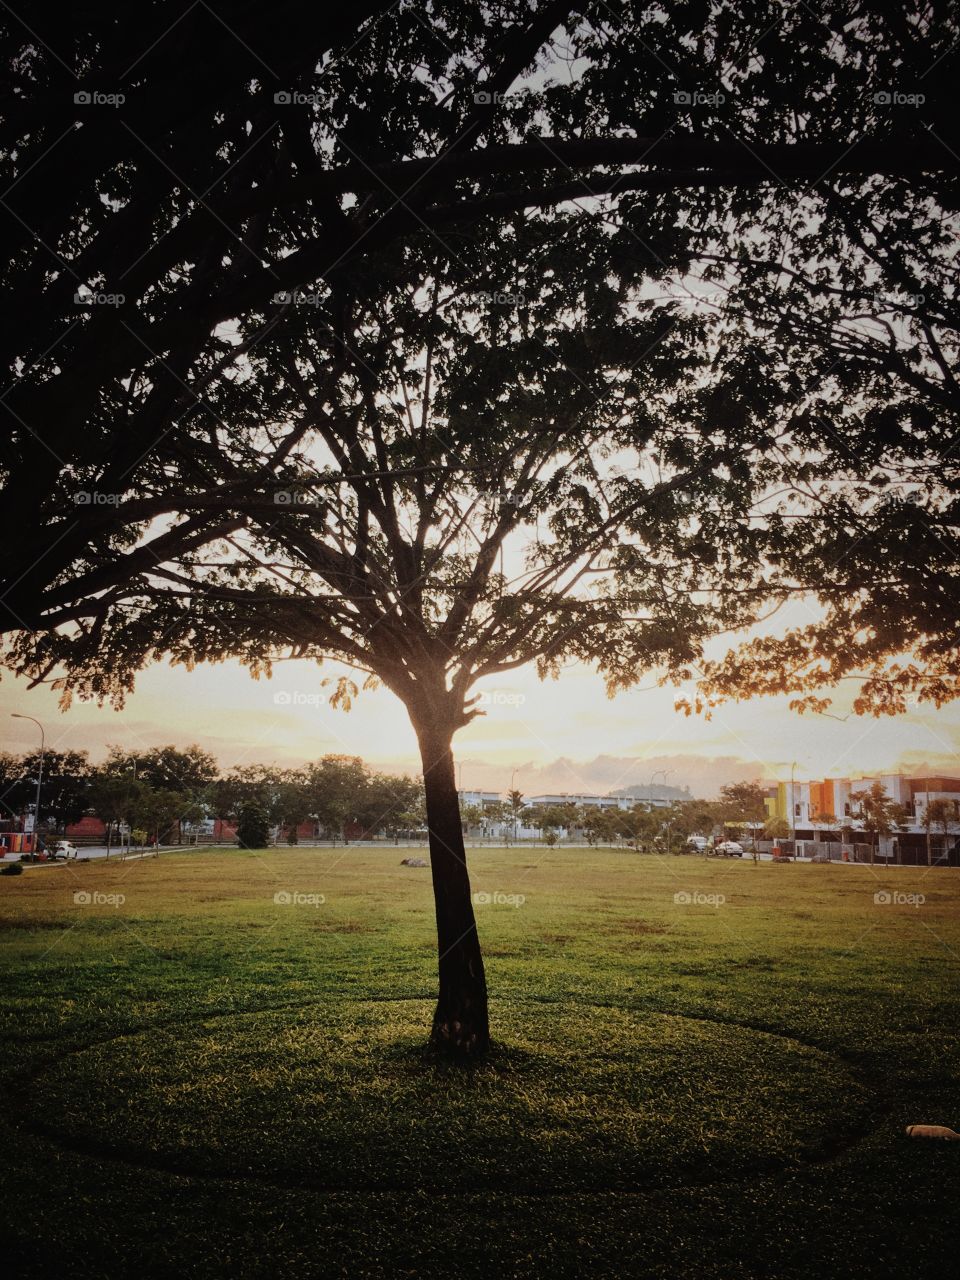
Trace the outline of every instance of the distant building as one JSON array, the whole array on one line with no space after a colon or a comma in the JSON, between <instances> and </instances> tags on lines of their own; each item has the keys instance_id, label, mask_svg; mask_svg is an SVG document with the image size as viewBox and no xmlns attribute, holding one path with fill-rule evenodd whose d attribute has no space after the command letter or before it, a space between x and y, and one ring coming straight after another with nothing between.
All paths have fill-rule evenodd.
<instances>
[{"instance_id":1,"label":"distant building","mask_svg":"<svg viewBox=\"0 0 960 1280\"><path fill-rule=\"evenodd\" d=\"M501 793L492 791L460 790L458 793L461 805L485 808L500 803L503 799Z\"/></svg>"},{"instance_id":2,"label":"distant building","mask_svg":"<svg viewBox=\"0 0 960 1280\"><path fill-rule=\"evenodd\" d=\"M769 816L785 819L797 840L818 843L834 839L850 845L869 843L870 838L860 817L860 801L873 785L879 784L889 799L903 808L904 820L898 832L875 840L875 856L888 860L922 862L926 860L928 839L925 808L934 800L948 800L954 807L957 823L956 833L937 831L937 861L960 862L960 779L941 776L915 778L898 773L859 778L829 778L812 781L781 782L766 788L765 804Z\"/></svg>"}]
</instances>

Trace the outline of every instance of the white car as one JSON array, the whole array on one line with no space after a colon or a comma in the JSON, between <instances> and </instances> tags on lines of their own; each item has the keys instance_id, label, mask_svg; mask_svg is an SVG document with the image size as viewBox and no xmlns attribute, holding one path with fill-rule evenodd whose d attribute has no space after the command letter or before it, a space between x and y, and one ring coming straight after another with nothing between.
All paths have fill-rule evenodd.
<instances>
[{"instance_id":1,"label":"white car","mask_svg":"<svg viewBox=\"0 0 960 1280\"><path fill-rule=\"evenodd\" d=\"M69 841L63 840L57 842L54 847L54 851L57 856L61 856L65 858L76 858L78 851L76 846Z\"/></svg>"},{"instance_id":2,"label":"white car","mask_svg":"<svg viewBox=\"0 0 960 1280\"><path fill-rule=\"evenodd\" d=\"M708 837L700 835L692 835L687 838L686 843L689 847L694 849L698 852L703 852L710 842Z\"/></svg>"},{"instance_id":3,"label":"white car","mask_svg":"<svg viewBox=\"0 0 960 1280\"><path fill-rule=\"evenodd\" d=\"M743 846L739 843L735 841L722 841L717 843L714 849L715 854L719 856L736 857L741 857L745 852Z\"/></svg>"}]
</instances>

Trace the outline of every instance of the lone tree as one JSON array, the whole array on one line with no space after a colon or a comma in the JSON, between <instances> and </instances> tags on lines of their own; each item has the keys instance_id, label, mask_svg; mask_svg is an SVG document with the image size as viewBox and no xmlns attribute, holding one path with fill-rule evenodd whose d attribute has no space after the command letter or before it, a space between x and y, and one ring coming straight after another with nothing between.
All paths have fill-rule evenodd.
<instances>
[{"instance_id":1,"label":"lone tree","mask_svg":"<svg viewBox=\"0 0 960 1280\"><path fill-rule=\"evenodd\" d=\"M840 256L869 220L900 228L899 199L910 184L926 236L948 239L957 168L950 52L957 40L955 15L932 5L913 17L763 3L744 17L720 1L664 13L613 4L408 7L365 4L329 23L245 7L228 40L206 6L193 6L168 42L160 5L148 7L159 37L143 53L114 19L21 33L3 150L15 251L6 286L20 323L8 335L12 437L2 456L5 517L19 540L5 543L0 588L13 668L39 681L55 675L86 696L122 696L142 664L166 654L186 663L237 655L261 673L277 653L341 661L390 688L406 705L422 751L438 927L440 986L433 1042L467 1056L488 1044L486 990L464 855L452 758L453 734L476 714L475 681L531 663L548 676L569 658L595 663L615 691L653 668L669 679L696 676L708 637L751 621L764 601L805 592L852 604L824 646L827 679L842 675L880 564L902 576L901 504L876 505L891 475L932 470L944 438L921 424L873 444L870 411L890 386L913 386L911 361L887 361L884 378L844 384L864 399L841 453L829 415L795 412L802 378L834 330L794 326L782 351L743 245L796 214L816 226L824 200L839 200L853 222L830 242ZM876 102L924 59L926 115L884 116ZM785 688L795 678L798 639L746 666L758 687ZM818 576L818 548L849 546L851 527L873 553L854 562L856 595L835 568ZM722 305L689 301L708 264L742 292ZM899 609L872 640L874 660L902 641L917 610ZM574 74L523 77L545 53ZM746 680L708 668L719 692L743 692ZM76 92L124 94L113 105L75 99ZM937 617L931 656L955 634ZM937 330L927 361L951 363ZM819 247L797 251L815 275ZM342 677L333 695L344 703L355 687ZM960 613L945 589L943 618Z\"/></svg>"},{"instance_id":2,"label":"lone tree","mask_svg":"<svg viewBox=\"0 0 960 1280\"><path fill-rule=\"evenodd\" d=\"M433 1040L467 1056L488 1043L486 989L467 873L452 751L453 734L480 712L471 692L477 681L533 662L545 677L570 658L595 662L615 690L653 667L682 677L709 635L743 621L741 590L752 588L763 536L732 518L755 498L767 430L749 404L735 418L716 406L738 398L728 371L711 368L709 344L695 363L691 331L699 322L639 296L652 271L646 254L600 235L590 220L571 214L546 221L519 218L462 236L458 263L439 274L429 239L380 261L376 279L352 278L350 339L317 325L310 306L299 307L248 357L250 386L210 398L193 425L203 477L182 471L178 480L201 489L261 472L291 418L312 423L263 492L243 507L244 527L211 547L185 553L107 590L77 626L48 632L30 661L66 667L68 685L87 695L123 694L138 668L161 648L185 663L236 655L260 673L280 654L341 661L383 683L405 703L421 748L437 914L440 981ZM349 701L357 687L345 676L334 687L334 701ZM696 362L703 376L694 387L676 387Z\"/></svg>"}]
</instances>

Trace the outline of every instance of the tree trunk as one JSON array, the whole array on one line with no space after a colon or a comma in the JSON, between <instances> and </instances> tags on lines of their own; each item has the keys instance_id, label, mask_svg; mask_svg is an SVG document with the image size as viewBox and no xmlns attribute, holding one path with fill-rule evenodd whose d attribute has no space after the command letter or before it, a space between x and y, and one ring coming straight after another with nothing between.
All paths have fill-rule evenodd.
<instances>
[{"instance_id":1,"label":"tree trunk","mask_svg":"<svg viewBox=\"0 0 960 1280\"><path fill-rule=\"evenodd\" d=\"M417 728L423 767L430 855L438 932L439 992L431 1036L431 1045L457 1058L476 1058L489 1047L488 1007L484 968L478 937L466 861L450 734Z\"/></svg>"}]
</instances>

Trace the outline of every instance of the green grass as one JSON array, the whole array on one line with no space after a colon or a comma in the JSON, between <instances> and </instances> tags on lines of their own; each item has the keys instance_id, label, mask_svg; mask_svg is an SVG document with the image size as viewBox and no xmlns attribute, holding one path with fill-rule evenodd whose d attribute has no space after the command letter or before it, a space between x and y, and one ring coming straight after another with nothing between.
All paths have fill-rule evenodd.
<instances>
[{"instance_id":1,"label":"green grass","mask_svg":"<svg viewBox=\"0 0 960 1280\"><path fill-rule=\"evenodd\" d=\"M2 1210L0 1249L21 1276L470 1276L805 1277L938 1277L950 1271L959 1243L960 1144L911 1142L902 1135L909 1122L960 1124L960 916L957 872L715 862L584 850L474 850L474 889L525 899L478 906L497 1044L488 1062L463 1072L423 1054L434 994L435 953L429 871L399 867L406 850L299 850L166 854L153 861L34 870L0 881ZM924 895L922 906L874 903L878 888ZM324 903L274 901L276 893L324 896ZM675 902L675 894L723 896L723 903Z\"/></svg>"}]
</instances>

